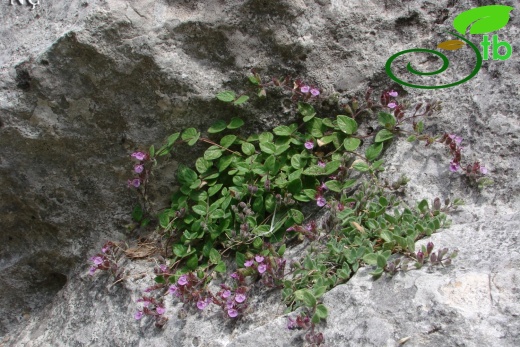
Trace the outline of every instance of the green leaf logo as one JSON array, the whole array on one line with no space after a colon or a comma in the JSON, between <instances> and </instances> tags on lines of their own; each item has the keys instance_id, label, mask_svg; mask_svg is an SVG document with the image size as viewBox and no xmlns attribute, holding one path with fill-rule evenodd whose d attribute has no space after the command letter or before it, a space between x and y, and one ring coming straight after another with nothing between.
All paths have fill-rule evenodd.
<instances>
[{"instance_id":1,"label":"green leaf logo","mask_svg":"<svg viewBox=\"0 0 520 347\"><path fill-rule=\"evenodd\" d=\"M510 13L514 8L509 6L499 5L492 5L488 6L484 6L471 9L460 14L453 20L453 25L456 30L464 36L467 30L470 26L470 34L483 34L498 30L506 26L510 18Z\"/></svg>"}]
</instances>

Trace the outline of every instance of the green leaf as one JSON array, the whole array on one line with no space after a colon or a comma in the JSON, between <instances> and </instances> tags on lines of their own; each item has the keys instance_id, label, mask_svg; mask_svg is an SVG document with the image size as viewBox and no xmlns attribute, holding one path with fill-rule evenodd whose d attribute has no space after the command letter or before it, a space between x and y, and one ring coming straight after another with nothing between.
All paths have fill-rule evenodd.
<instances>
[{"instance_id":1,"label":"green leaf","mask_svg":"<svg viewBox=\"0 0 520 347\"><path fill-rule=\"evenodd\" d=\"M463 12L456 16L453 22L453 26L461 35L465 35L468 28L471 26L470 30L470 34L486 34L500 29L507 25L510 18L510 13L514 8L509 6L499 5L490 5L488 6L483 6L474 8Z\"/></svg>"},{"instance_id":2,"label":"green leaf","mask_svg":"<svg viewBox=\"0 0 520 347\"><path fill-rule=\"evenodd\" d=\"M155 149L154 145L151 145L149 149L149 155L152 159L155 155Z\"/></svg>"},{"instance_id":3,"label":"green leaf","mask_svg":"<svg viewBox=\"0 0 520 347\"><path fill-rule=\"evenodd\" d=\"M394 137L394 134L388 130L386 129L381 129L377 134L374 141L376 142L376 143L385 141L390 139Z\"/></svg>"},{"instance_id":4,"label":"green leaf","mask_svg":"<svg viewBox=\"0 0 520 347\"><path fill-rule=\"evenodd\" d=\"M301 179L297 179L290 181L287 187L288 191L293 194L296 194L300 192L302 188L302 183Z\"/></svg>"},{"instance_id":5,"label":"green leaf","mask_svg":"<svg viewBox=\"0 0 520 347\"><path fill-rule=\"evenodd\" d=\"M429 210L428 201L424 199L418 204L418 209L423 213L427 212Z\"/></svg>"},{"instance_id":6,"label":"green leaf","mask_svg":"<svg viewBox=\"0 0 520 347\"><path fill-rule=\"evenodd\" d=\"M200 136L200 132L196 132L198 131L194 128L188 128L182 133L181 138L182 140L186 142L191 146L196 143Z\"/></svg>"},{"instance_id":7,"label":"green leaf","mask_svg":"<svg viewBox=\"0 0 520 347\"><path fill-rule=\"evenodd\" d=\"M286 250L286 245L285 243L281 245L277 252L280 257L284 257L283 256Z\"/></svg>"},{"instance_id":8,"label":"green leaf","mask_svg":"<svg viewBox=\"0 0 520 347\"><path fill-rule=\"evenodd\" d=\"M224 128L225 130L227 125L225 121L221 120L219 120L213 124L208 130L209 133L218 133L224 130Z\"/></svg>"},{"instance_id":9,"label":"green leaf","mask_svg":"<svg viewBox=\"0 0 520 347\"><path fill-rule=\"evenodd\" d=\"M220 261L214 269L214 271L221 273L225 273L226 271L226 266L224 262L222 261Z\"/></svg>"},{"instance_id":10,"label":"green leaf","mask_svg":"<svg viewBox=\"0 0 520 347\"><path fill-rule=\"evenodd\" d=\"M205 206L198 205L194 205L192 208L194 212L202 216L205 216L207 211Z\"/></svg>"},{"instance_id":11,"label":"green leaf","mask_svg":"<svg viewBox=\"0 0 520 347\"><path fill-rule=\"evenodd\" d=\"M235 157L234 155L228 155L226 156L222 156L219 160L217 167L220 173L221 172L223 171L234 161Z\"/></svg>"},{"instance_id":12,"label":"green leaf","mask_svg":"<svg viewBox=\"0 0 520 347\"><path fill-rule=\"evenodd\" d=\"M304 220L304 216L302 212L298 210L294 209L291 209L290 212L290 214L292 218L296 224L302 224Z\"/></svg>"},{"instance_id":13,"label":"green leaf","mask_svg":"<svg viewBox=\"0 0 520 347\"><path fill-rule=\"evenodd\" d=\"M259 85L261 81L259 79L256 75L249 75L248 78L250 82L254 85Z\"/></svg>"},{"instance_id":14,"label":"green leaf","mask_svg":"<svg viewBox=\"0 0 520 347\"><path fill-rule=\"evenodd\" d=\"M219 147L215 145L214 145L210 147L204 152L204 159L209 160L213 160L218 158L222 156L222 152L223 150Z\"/></svg>"},{"instance_id":15,"label":"green leaf","mask_svg":"<svg viewBox=\"0 0 520 347\"><path fill-rule=\"evenodd\" d=\"M196 161L195 166L198 172L202 174L206 172L209 168L211 168L213 164L209 161L201 157L199 157Z\"/></svg>"},{"instance_id":16,"label":"green leaf","mask_svg":"<svg viewBox=\"0 0 520 347\"><path fill-rule=\"evenodd\" d=\"M355 138L349 137L351 138L347 138L344 140L344 144L345 150L350 151L355 151L359 146L361 142L361 140L357 138Z\"/></svg>"},{"instance_id":17,"label":"green leaf","mask_svg":"<svg viewBox=\"0 0 520 347\"><path fill-rule=\"evenodd\" d=\"M250 96L244 95L243 95L238 98L238 99L233 102L234 105L240 105L248 101L249 97Z\"/></svg>"},{"instance_id":18,"label":"green leaf","mask_svg":"<svg viewBox=\"0 0 520 347\"><path fill-rule=\"evenodd\" d=\"M274 143L270 142L266 142L262 143L261 141L260 146L260 148L262 152L269 154L274 154L276 150L276 147Z\"/></svg>"},{"instance_id":19,"label":"green leaf","mask_svg":"<svg viewBox=\"0 0 520 347\"><path fill-rule=\"evenodd\" d=\"M365 153L367 160L372 161L378 157L381 152L383 148L383 144L381 143L374 143L368 147Z\"/></svg>"},{"instance_id":20,"label":"green leaf","mask_svg":"<svg viewBox=\"0 0 520 347\"><path fill-rule=\"evenodd\" d=\"M294 169L299 170L297 169L302 169L305 164L305 159L302 158L300 154L296 154L291 157L291 165Z\"/></svg>"},{"instance_id":21,"label":"green leaf","mask_svg":"<svg viewBox=\"0 0 520 347\"><path fill-rule=\"evenodd\" d=\"M219 263L221 259L221 255L220 254L216 249L212 248L209 253L209 262L213 264L217 264Z\"/></svg>"},{"instance_id":22,"label":"green leaf","mask_svg":"<svg viewBox=\"0 0 520 347\"><path fill-rule=\"evenodd\" d=\"M208 196L210 197L214 195L219 192L223 185L222 183L218 183L220 184L215 184L215 185L210 187L208 190Z\"/></svg>"},{"instance_id":23,"label":"green leaf","mask_svg":"<svg viewBox=\"0 0 520 347\"><path fill-rule=\"evenodd\" d=\"M328 315L328 310L325 305L321 304L320 304L316 306L316 314L322 319L326 319Z\"/></svg>"},{"instance_id":24,"label":"green leaf","mask_svg":"<svg viewBox=\"0 0 520 347\"><path fill-rule=\"evenodd\" d=\"M368 253L363 256L363 261L369 265L377 265L378 254L374 253Z\"/></svg>"},{"instance_id":25,"label":"green leaf","mask_svg":"<svg viewBox=\"0 0 520 347\"><path fill-rule=\"evenodd\" d=\"M305 169L303 172L304 175L314 176L325 175L324 171L325 171L323 167L316 165L312 165Z\"/></svg>"},{"instance_id":26,"label":"green leaf","mask_svg":"<svg viewBox=\"0 0 520 347\"><path fill-rule=\"evenodd\" d=\"M308 122L310 120L314 117L316 113L312 105L306 103L300 102L298 104L298 110L303 117L304 117L303 120L304 122Z\"/></svg>"},{"instance_id":27,"label":"green leaf","mask_svg":"<svg viewBox=\"0 0 520 347\"><path fill-rule=\"evenodd\" d=\"M357 131L358 126L357 122L353 119L349 117L342 115L338 115L337 118L338 128L339 126L340 130L349 135L353 134Z\"/></svg>"},{"instance_id":28,"label":"green leaf","mask_svg":"<svg viewBox=\"0 0 520 347\"><path fill-rule=\"evenodd\" d=\"M225 102L232 102L235 98L236 94L232 91L225 91L218 93L217 96L216 96L218 100Z\"/></svg>"},{"instance_id":29,"label":"green leaf","mask_svg":"<svg viewBox=\"0 0 520 347\"><path fill-rule=\"evenodd\" d=\"M244 121L242 119L234 117L235 118L232 118L228 126L226 127L229 129L236 129L244 125Z\"/></svg>"},{"instance_id":30,"label":"green leaf","mask_svg":"<svg viewBox=\"0 0 520 347\"><path fill-rule=\"evenodd\" d=\"M275 127L273 130L274 133L279 136L290 136L292 133L292 131L290 127L283 125L281 126Z\"/></svg>"},{"instance_id":31,"label":"green leaf","mask_svg":"<svg viewBox=\"0 0 520 347\"><path fill-rule=\"evenodd\" d=\"M387 242L392 242L393 240L393 236L389 230L382 230L380 235L383 240Z\"/></svg>"},{"instance_id":32,"label":"green leaf","mask_svg":"<svg viewBox=\"0 0 520 347\"><path fill-rule=\"evenodd\" d=\"M177 178L180 183L184 185L190 185L194 183L197 179L198 176L196 172L186 166L181 164L178 168L177 171Z\"/></svg>"},{"instance_id":33,"label":"green leaf","mask_svg":"<svg viewBox=\"0 0 520 347\"><path fill-rule=\"evenodd\" d=\"M407 140L409 142L414 142L416 140L416 136L412 135L408 137Z\"/></svg>"},{"instance_id":34,"label":"green leaf","mask_svg":"<svg viewBox=\"0 0 520 347\"><path fill-rule=\"evenodd\" d=\"M325 175L329 175L337 171L341 165L341 162L338 160L334 160L327 163L324 169L324 173Z\"/></svg>"},{"instance_id":35,"label":"green leaf","mask_svg":"<svg viewBox=\"0 0 520 347\"><path fill-rule=\"evenodd\" d=\"M417 131L419 134L423 132L424 128L424 123L423 121L419 121L417 124Z\"/></svg>"},{"instance_id":36,"label":"green leaf","mask_svg":"<svg viewBox=\"0 0 520 347\"><path fill-rule=\"evenodd\" d=\"M246 259L244 254L239 252L236 252L236 258L235 256L237 267L240 268L244 267L244 263Z\"/></svg>"},{"instance_id":37,"label":"green leaf","mask_svg":"<svg viewBox=\"0 0 520 347\"><path fill-rule=\"evenodd\" d=\"M180 135L180 133L178 132L171 135L167 138L167 146L171 146L176 142Z\"/></svg>"},{"instance_id":38,"label":"green leaf","mask_svg":"<svg viewBox=\"0 0 520 347\"><path fill-rule=\"evenodd\" d=\"M155 280L156 283L160 283L161 284L165 283L165 281L164 276L160 275L161 276L156 276L154 280Z\"/></svg>"},{"instance_id":39,"label":"green leaf","mask_svg":"<svg viewBox=\"0 0 520 347\"><path fill-rule=\"evenodd\" d=\"M198 256L199 255L195 254L189 258L186 264L186 265L190 270L194 270L197 268L198 264Z\"/></svg>"},{"instance_id":40,"label":"green leaf","mask_svg":"<svg viewBox=\"0 0 520 347\"><path fill-rule=\"evenodd\" d=\"M329 190L336 192L341 192L342 189L341 184L339 181L336 180L333 180L325 182L325 184Z\"/></svg>"},{"instance_id":41,"label":"green leaf","mask_svg":"<svg viewBox=\"0 0 520 347\"><path fill-rule=\"evenodd\" d=\"M181 258L185 256L187 253L187 247L181 244L174 244L172 248L174 254L179 257Z\"/></svg>"},{"instance_id":42,"label":"green leaf","mask_svg":"<svg viewBox=\"0 0 520 347\"><path fill-rule=\"evenodd\" d=\"M274 138L274 136L272 133L268 132L264 132L259 135L259 142L262 143L272 143Z\"/></svg>"},{"instance_id":43,"label":"green leaf","mask_svg":"<svg viewBox=\"0 0 520 347\"><path fill-rule=\"evenodd\" d=\"M379 112L378 117L378 123L385 127L389 127L391 128L395 126L396 122L396 121L395 117L391 114L383 112Z\"/></svg>"},{"instance_id":44,"label":"green leaf","mask_svg":"<svg viewBox=\"0 0 520 347\"><path fill-rule=\"evenodd\" d=\"M309 290L305 289L301 289L294 292L294 294L296 299L302 301L307 307L311 307L312 308L316 306L316 299L312 293Z\"/></svg>"},{"instance_id":45,"label":"green leaf","mask_svg":"<svg viewBox=\"0 0 520 347\"><path fill-rule=\"evenodd\" d=\"M237 136L233 135L225 135L220 141L220 145L223 147L227 148L231 146L234 142L236 140Z\"/></svg>"},{"instance_id":46,"label":"green leaf","mask_svg":"<svg viewBox=\"0 0 520 347\"><path fill-rule=\"evenodd\" d=\"M249 156L253 155L255 152L255 146L252 144L248 142L243 142L241 147L243 153Z\"/></svg>"},{"instance_id":47,"label":"green leaf","mask_svg":"<svg viewBox=\"0 0 520 347\"><path fill-rule=\"evenodd\" d=\"M143 216L143 212L142 208L140 204L136 204L132 212L132 219L137 222L139 222L142 220Z\"/></svg>"}]
</instances>

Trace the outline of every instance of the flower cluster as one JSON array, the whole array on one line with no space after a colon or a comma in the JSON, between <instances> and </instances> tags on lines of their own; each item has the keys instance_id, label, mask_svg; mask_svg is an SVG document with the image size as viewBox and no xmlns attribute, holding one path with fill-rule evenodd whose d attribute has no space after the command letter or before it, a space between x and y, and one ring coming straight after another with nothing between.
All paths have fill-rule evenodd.
<instances>
[{"instance_id":1,"label":"flower cluster","mask_svg":"<svg viewBox=\"0 0 520 347\"><path fill-rule=\"evenodd\" d=\"M149 155L143 152L138 152L131 153L131 157L132 157L139 161L139 163L134 165L134 170L133 168L134 173L138 175L132 179L127 181L128 187L132 187L139 188L146 178L147 172L145 165L146 161L149 159Z\"/></svg>"},{"instance_id":2,"label":"flower cluster","mask_svg":"<svg viewBox=\"0 0 520 347\"><path fill-rule=\"evenodd\" d=\"M300 80L298 79L294 81L294 86L293 91L297 94L301 95L305 101L306 100L318 97L321 93L319 89L317 88L304 83Z\"/></svg>"},{"instance_id":3,"label":"flower cluster","mask_svg":"<svg viewBox=\"0 0 520 347\"><path fill-rule=\"evenodd\" d=\"M315 221L314 220L304 225L294 225L288 228L287 231L294 231L299 233L306 237L311 241L316 239L318 235L318 231L317 226Z\"/></svg>"},{"instance_id":4,"label":"flower cluster","mask_svg":"<svg viewBox=\"0 0 520 347\"><path fill-rule=\"evenodd\" d=\"M254 270L262 277L262 283L267 287L275 287L279 285L280 281L284 276L284 272L286 260L280 257L267 256L259 255L255 255L254 257L244 262L244 267Z\"/></svg>"},{"instance_id":5,"label":"flower cluster","mask_svg":"<svg viewBox=\"0 0 520 347\"><path fill-rule=\"evenodd\" d=\"M226 313L230 318L235 318L244 312L247 307L247 294L248 288L242 285L238 286L233 290L233 288L225 284L221 284L221 289L213 299L213 303L220 306ZM235 282L243 282L243 277L237 273L233 273L231 277L237 281ZM239 279L242 278L242 281Z\"/></svg>"},{"instance_id":6,"label":"flower cluster","mask_svg":"<svg viewBox=\"0 0 520 347\"><path fill-rule=\"evenodd\" d=\"M488 171L486 167L478 162L474 162L473 164L469 164L465 167L461 169L461 158L462 160L461 152L463 148L460 145L463 140L463 138L455 134L449 134L445 133L439 142L444 144L449 147L450 152L453 156L449 167L450 171L455 172L462 170L468 177L472 178L476 178L480 175L484 175L488 173Z\"/></svg>"},{"instance_id":7,"label":"flower cluster","mask_svg":"<svg viewBox=\"0 0 520 347\"><path fill-rule=\"evenodd\" d=\"M142 308L135 313L133 317L137 320L141 319L145 316L150 316L155 317L156 323L155 323L157 327L161 327L165 324L168 319L167 317L163 316L166 311L163 302L156 299L148 296L144 296L136 301L142 305Z\"/></svg>"},{"instance_id":8,"label":"flower cluster","mask_svg":"<svg viewBox=\"0 0 520 347\"><path fill-rule=\"evenodd\" d=\"M110 271L115 275L118 269L116 256L118 252L116 246L113 242L108 241L103 245L101 252L90 258L90 260L94 264L91 266L89 271L90 275L94 275L97 270Z\"/></svg>"},{"instance_id":9,"label":"flower cluster","mask_svg":"<svg viewBox=\"0 0 520 347\"><path fill-rule=\"evenodd\" d=\"M327 186L323 183L321 185L316 188L316 196L315 194L316 201L318 206L321 207L325 206L327 203L327 202L323 195L328 190Z\"/></svg>"},{"instance_id":10,"label":"flower cluster","mask_svg":"<svg viewBox=\"0 0 520 347\"><path fill-rule=\"evenodd\" d=\"M206 300L211 295L205 289L204 281L198 277L195 273L190 272L182 275L178 278L177 282L169 287L169 293L173 295L178 298L181 302L186 303L197 303L197 308L202 306L201 302L206 302Z\"/></svg>"}]
</instances>

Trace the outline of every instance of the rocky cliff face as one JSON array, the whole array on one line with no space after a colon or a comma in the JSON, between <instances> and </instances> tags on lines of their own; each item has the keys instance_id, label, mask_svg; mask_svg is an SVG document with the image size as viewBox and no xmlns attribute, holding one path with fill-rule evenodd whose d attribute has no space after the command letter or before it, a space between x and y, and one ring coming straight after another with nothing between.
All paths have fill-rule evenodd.
<instances>
[{"instance_id":1,"label":"rocky cliff face","mask_svg":"<svg viewBox=\"0 0 520 347\"><path fill-rule=\"evenodd\" d=\"M246 72L253 67L266 73L303 77L331 91L350 96L370 86L377 88L399 87L384 72L385 60L402 49L434 46L447 38L454 16L470 8L487 5L489 1L409 1L269 0L223 1L219 0L59 1L40 0L40 6L0 3L0 192L0 269L0 342L8 346L165 346L286 346L303 344L299 331L288 331L275 294L257 300L255 312L237 324L223 322L219 313L208 312L182 319L179 306L168 307L169 322L162 331L133 320L134 302L152 277L139 278L138 273L149 271L153 264L142 261L127 264L129 279L114 287L106 276L93 281L84 262L108 239L132 239L125 230L135 196L124 186L129 172L129 154L188 126L205 127L215 118L228 117L230 111L215 100L215 93L224 89L241 89ZM411 179L409 193L412 198L459 197L468 203L454 218L453 226L432 237L436 245L461 249L454 266L432 273L422 270L373 282L365 269L324 296L331 311L323 331L328 346L397 346L400 339L410 337L406 346L520 346L520 299L519 192L520 22L516 8L508 25L497 33L513 45L511 59L485 61L477 77L456 87L438 90L405 89L411 99L442 99L443 112L429 121L429 131L457 133L464 138L466 156L486 164L496 183L482 193L468 187L460 177L447 171L447 158L439 148L418 148L400 140L387 152L388 174L406 173ZM274 97L263 114L248 106L241 113L255 128L271 128L284 122L284 104ZM154 195L167 197L173 179L167 168L156 177ZM416 62L427 71L438 64L420 55ZM456 65L463 70L472 66L471 56L464 56ZM447 82L452 76L437 77L438 84ZM516 1L501 1L503 5L518 6Z\"/></svg>"}]
</instances>

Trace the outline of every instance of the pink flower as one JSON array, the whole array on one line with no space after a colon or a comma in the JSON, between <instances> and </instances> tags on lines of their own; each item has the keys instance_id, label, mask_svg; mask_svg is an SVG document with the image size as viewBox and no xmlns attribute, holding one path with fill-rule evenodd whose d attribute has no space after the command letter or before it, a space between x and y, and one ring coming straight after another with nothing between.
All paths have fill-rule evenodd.
<instances>
[{"instance_id":1,"label":"pink flower","mask_svg":"<svg viewBox=\"0 0 520 347\"><path fill-rule=\"evenodd\" d=\"M321 167L325 167L326 165L324 162L320 161L319 160L317 165Z\"/></svg>"},{"instance_id":2,"label":"pink flower","mask_svg":"<svg viewBox=\"0 0 520 347\"><path fill-rule=\"evenodd\" d=\"M141 173L143 172L144 168L144 166L140 164L138 164L134 166L134 170L135 172L140 174Z\"/></svg>"},{"instance_id":3,"label":"pink flower","mask_svg":"<svg viewBox=\"0 0 520 347\"><path fill-rule=\"evenodd\" d=\"M317 205L320 207L322 207L326 205L326 199L321 196L317 198Z\"/></svg>"},{"instance_id":4,"label":"pink flower","mask_svg":"<svg viewBox=\"0 0 520 347\"><path fill-rule=\"evenodd\" d=\"M205 309L208 305L209 304L207 300L199 300L197 303L197 307L200 311L201 310Z\"/></svg>"},{"instance_id":5,"label":"pink flower","mask_svg":"<svg viewBox=\"0 0 520 347\"><path fill-rule=\"evenodd\" d=\"M398 95L399 94L395 91L393 90L389 92L388 95L392 97L397 97Z\"/></svg>"},{"instance_id":6,"label":"pink flower","mask_svg":"<svg viewBox=\"0 0 520 347\"><path fill-rule=\"evenodd\" d=\"M229 290L224 290L226 291L222 292L221 297L225 299L229 297L231 295L231 291Z\"/></svg>"},{"instance_id":7,"label":"pink flower","mask_svg":"<svg viewBox=\"0 0 520 347\"><path fill-rule=\"evenodd\" d=\"M452 161L451 160L449 170L452 172L457 172L460 166L458 165L460 164Z\"/></svg>"},{"instance_id":8,"label":"pink flower","mask_svg":"<svg viewBox=\"0 0 520 347\"><path fill-rule=\"evenodd\" d=\"M171 285L169 288L169 293L172 294L176 293L178 291L178 287L175 285Z\"/></svg>"},{"instance_id":9,"label":"pink flower","mask_svg":"<svg viewBox=\"0 0 520 347\"><path fill-rule=\"evenodd\" d=\"M136 320L140 320L144 315L145 314L141 311L137 311L134 315L134 317Z\"/></svg>"},{"instance_id":10,"label":"pink flower","mask_svg":"<svg viewBox=\"0 0 520 347\"><path fill-rule=\"evenodd\" d=\"M260 263L263 262L264 258L264 257L260 255L256 255L255 258L256 262Z\"/></svg>"},{"instance_id":11,"label":"pink flower","mask_svg":"<svg viewBox=\"0 0 520 347\"><path fill-rule=\"evenodd\" d=\"M131 154L131 156L140 161L142 161L146 158L146 154L142 152L135 152Z\"/></svg>"},{"instance_id":12,"label":"pink flower","mask_svg":"<svg viewBox=\"0 0 520 347\"><path fill-rule=\"evenodd\" d=\"M265 272L267 268L266 264L262 264L264 263L258 265L258 272L261 274Z\"/></svg>"},{"instance_id":13,"label":"pink flower","mask_svg":"<svg viewBox=\"0 0 520 347\"><path fill-rule=\"evenodd\" d=\"M313 149L314 145L313 141L309 141L311 140L307 141L306 141L304 145L306 149L310 150Z\"/></svg>"},{"instance_id":14,"label":"pink flower","mask_svg":"<svg viewBox=\"0 0 520 347\"><path fill-rule=\"evenodd\" d=\"M157 306L156 309L157 314L161 315L165 313L165 311L166 311L164 307L160 306Z\"/></svg>"},{"instance_id":15,"label":"pink flower","mask_svg":"<svg viewBox=\"0 0 520 347\"><path fill-rule=\"evenodd\" d=\"M182 286L187 284L188 282L186 275L181 275L183 276L179 276L181 277L179 278L177 283Z\"/></svg>"},{"instance_id":16,"label":"pink flower","mask_svg":"<svg viewBox=\"0 0 520 347\"><path fill-rule=\"evenodd\" d=\"M228 309L228 312L227 310L229 317L233 318L237 317L238 313L239 312L235 309L231 308L232 309Z\"/></svg>"},{"instance_id":17,"label":"pink flower","mask_svg":"<svg viewBox=\"0 0 520 347\"><path fill-rule=\"evenodd\" d=\"M394 109L397 105L397 103L393 102L391 102L386 106L392 109Z\"/></svg>"},{"instance_id":18,"label":"pink flower","mask_svg":"<svg viewBox=\"0 0 520 347\"><path fill-rule=\"evenodd\" d=\"M100 256L95 256L90 259L92 260L94 264L99 265L103 263L104 261L104 259Z\"/></svg>"},{"instance_id":19,"label":"pink flower","mask_svg":"<svg viewBox=\"0 0 520 347\"><path fill-rule=\"evenodd\" d=\"M306 85L305 85L300 88L300 89L302 93L308 93L310 89L310 87Z\"/></svg>"},{"instance_id":20,"label":"pink flower","mask_svg":"<svg viewBox=\"0 0 520 347\"><path fill-rule=\"evenodd\" d=\"M231 278L238 279L238 276L236 272L232 273L230 275Z\"/></svg>"},{"instance_id":21,"label":"pink flower","mask_svg":"<svg viewBox=\"0 0 520 347\"><path fill-rule=\"evenodd\" d=\"M326 182L323 182L320 187L321 190L326 190L324 191L328 190L328 188L325 183Z\"/></svg>"},{"instance_id":22,"label":"pink flower","mask_svg":"<svg viewBox=\"0 0 520 347\"><path fill-rule=\"evenodd\" d=\"M237 293L235 297L235 301L239 303L245 302L246 298L245 294L239 293Z\"/></svg>"},{"instance_id":23,"label":"pink flower","mask_svg":"<svg viewBox=\"0 0 520 347\"><path fill-rule=\"evenodd\" d=\"M245 268L246 267L249 267L253 265L254 261L252 259L247 261L244 263Z\"/></svg>"},{"instance_id":24,"label":"pink flower","mask_svg":"<svg viewBox=\"0 0 520 347\"><path fill-rule=\"evenodd\" d=\"M486 169L483 164L482 166L481 164L480 169L481 174L485 175L486 174L488 173L487 167Z\"/></svg>"},{"instance_id":25,"label":"pink flower","mask_svg":"<svg viewBox=\"0 0 520 347\"><path fill-rule=\"evenodd\" d=\"M457 145L461 143L463 139L462 137L458 136L455 134L451 134L447 136L454 141Z\"/></svg>"},{"instance_id":26,"label":"pink flower","mask_svg":"<svg viewBox=\"0 0 520 347\"><path fill-rule=\"evenodd\" d=\"M89 270L89 274L91 275L95 275L94 274L97 269L96 267L91 267Z\"/></svg>"},{"instance_id":27,"label":"pink flower","mask_svg":"<svg viewBox=\"0 0 520 347\"><path fill-rule=\"evenodd\" d=\"M318 89L314 88L313 87L310 91L312 95L316 97L317 96L321 93L320 92Z\"/></svg>"},{"instance_id":28,"label":"pink flower","mask_svg":"<svg viewBox=\"0 0 520 347\"><path fill-rule=\"evenodd\" d=\"M159 265L160 270L164 273L166 273L168 269L167 265L163 264Z\"/></svg>"},{"instance_id":29,"label":"pink flower","mask_svg":"<svg viewBox=\"0 0 520 347\"><path fill-rule=\"evenodd\" d=\"M135 178L137 179L129 180L128 179L128 183L127 181L129 187L132 186L136 188L138 188L140 186L141 182L139 178Z\"/></svg>"}]
</instances>

